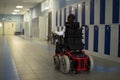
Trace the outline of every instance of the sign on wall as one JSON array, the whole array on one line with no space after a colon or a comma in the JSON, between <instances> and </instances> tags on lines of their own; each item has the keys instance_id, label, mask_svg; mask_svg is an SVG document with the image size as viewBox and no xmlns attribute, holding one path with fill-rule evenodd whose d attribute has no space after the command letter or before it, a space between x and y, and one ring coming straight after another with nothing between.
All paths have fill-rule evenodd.
<instances>
[{"instance_id":1,"label":"sign on wall","mask_svg":"<svg viewBox=\"0 0 120 80\"><path fill-rule=\"evenodd\" d=\"M53 0L44 0L46 1L42 2L41 7L41 11L43 11L47 10L51 8L51 1Z\"/></svg>"}]
</instances>

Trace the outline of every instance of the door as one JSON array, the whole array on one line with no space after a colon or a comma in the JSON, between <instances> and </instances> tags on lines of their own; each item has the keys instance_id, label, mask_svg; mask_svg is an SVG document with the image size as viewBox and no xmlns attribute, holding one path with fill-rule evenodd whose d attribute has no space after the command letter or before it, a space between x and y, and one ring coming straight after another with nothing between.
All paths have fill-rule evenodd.
<instances>
[{"instance_id":1,"label":"door","mask_svg":"<svg viewBox=\"0 0 120 80\"><path fill-rule=\"evenodd\" d=\"M24 27L24 35L28 37L29 37L29 22L25 22L23 23Z\"/></svg>"},{"instance_id":2,"label":"door","mask_svg":"<svg viewBox=\"0 0 120 80\"><path fill-rule=\"evenodd\" d=\"M51 35L52 31L51 32L52 24L52 12L49 12L48 15L48 42L52 40L52 33Z\"/></svg>"},{"instance_id":3,"label":"door","mask_svg":"<svg viewBox=\"0 0 120 80\"><path fill-rule=\"evenodd\" d=\"M4 34L7 35L14 35L16 30L16 26L15 22L4 22Z\"/></svg>"},{"instance_id":4,"label":"door","mask_svg":"<svg viewBox=\"0 0 120 80\"><path fill-rule=\"evenodd\" d=\"M46 17L40 16L39 19L39 36L40 40L45 40L46 38Z\"/></svg>"}]
</instances>

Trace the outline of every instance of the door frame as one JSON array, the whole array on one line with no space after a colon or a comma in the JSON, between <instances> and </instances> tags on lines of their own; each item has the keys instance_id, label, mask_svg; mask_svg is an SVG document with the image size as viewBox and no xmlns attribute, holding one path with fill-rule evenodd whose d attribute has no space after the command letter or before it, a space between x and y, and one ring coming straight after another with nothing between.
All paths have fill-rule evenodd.
<instances>
[{"instance_id":1,"label":"door frame","mask_svg":"<svg viewBox=\"0 0 120 80\"><path fill-rule=\"evenodd\" d=\"M47 41L50 42L52 41L52 12L48 12L48 36Z\"/></svg>"}]
</instances>

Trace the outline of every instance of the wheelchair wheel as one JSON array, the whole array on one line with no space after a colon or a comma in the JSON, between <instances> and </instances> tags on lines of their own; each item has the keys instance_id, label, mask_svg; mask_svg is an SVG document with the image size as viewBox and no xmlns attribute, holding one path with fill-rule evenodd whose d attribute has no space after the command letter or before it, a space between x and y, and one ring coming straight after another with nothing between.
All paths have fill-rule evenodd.
<instances>
[{"instance_id":1,"label":"wheelchair wheel","mask_svg":"<svg viewBox=\"0 0 120 80\"><path fill-rule=\"evenodd\" d=\"M63 55L61 59L60 67L62 72L65 73L69 73L70 69L70 61L68 57L69 56Z\"/></svg>"},{"instance_id":2,"label":"wheelchair wheel","mask_svg":"<svg viewBox=\"0 0 120 80\"><path fill-rule=\"evenodd\" d=\"M61 56L59 54L58 56L54 56L54 63L55 69L60 70L60 64Z\"/></svg>"},{"instance_id":3,"label":"wheelchair wheel","mask_svg":"<svg viewBox=\"0 0 120 80\"><path fill-rule=\"evenodd\" d=\"M89 59L86 64L87 70L90 71L93 69L94 63L93 59L91 55L88 55Z\"/></svg>"}]
</instances>

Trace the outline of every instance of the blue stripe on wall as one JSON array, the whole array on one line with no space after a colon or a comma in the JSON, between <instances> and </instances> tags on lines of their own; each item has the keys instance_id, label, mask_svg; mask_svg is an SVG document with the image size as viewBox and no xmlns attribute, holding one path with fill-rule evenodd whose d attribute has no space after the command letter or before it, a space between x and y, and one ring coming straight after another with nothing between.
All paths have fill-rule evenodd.
<instances>
[{"instance_id":1,"label":"blue stripe on wall","mask_svg":"<svg viewBox=\"0 0 120 80\"><path fill-rule=\"evenodd\" d=\"M104 54L110 55L110 42L111 30L110 25L105 25L105 41Z\"/></svg>"},{"instance_id":2,"label":"blue stripe on wall","mask_svg":"<svg viewBox=\"0 0 120 80\"><path fill-rule=\"evenodd\" d=\"M62 10L60 8L60 27L62 24Z\"/></svg>"},{"instance_id":3,"label":"blue stripe on wall","mask_svg":"<svg viewBox=\"0 0 120 80\"><path fill-rule=\"evenodd\" d=\"M88 50L88 45L89 33L89 28L87 27L85 27L85 49Z\"/></svg>"},{"instance_id":4,"label":"blue stripe on wall","mask_svg":"<svg viewBox=\"0 0 120 80\"><path fill-rule=\"evenodd\" d=\"M94 24L94 0L91 0L90 3L90 24Z\"/></svg>"},{"instance_id":5,"label":"blue stripe on wall","mask_svg":"<svg viewBox=\"0 0 120 80\"><path fill-rule=\"evenodd\" d=\"M94 26L94 43L93 41L94 45L94 48L93 48L95 52L98 52L98 33L99 29L98 26Z\"/></svg>"},{"instance_id":6,"label":"blue stripe on wall","mask_svg":"<svg viewBox=\"0 0 120 80\"><path fill-rule=\"evenodd\" d=\"M66 8L64 8L64 24L65 26L66 18Z\"/></svg>"},{"instance_id":7,"label":"blue stripe on wall","mask_svg":"<svg viewBox=\"0 0 120 80\"><path fill-rule=\"evenodd\" d=\"M56 11L56 26L58 26L58 11Z\"/></svg>"},{"instance_id":8,"label":"blue stripe on wall","mask_svg":"<svg viewBox=\"0 0 120 80\"><path fill-rule=\"evenodd\" d=\"M100 24L105 24L105 0L100 0Z\"/></svg>"},{"instance_id":9,"label":"blue stripe on wall","mask_svg":"<svg viewBox=\"0 0 120 80\"><path fill-rule=\"evenodd\" d=\"M120 15L119 10L119 2L120 0L113 0L113 12L112 10L113 13L112 18L112 22L115 23L119 23L119 13Z\"/></svg>"},{"instance_id":10,"label":"blue stripe on wall","mask_svg":"<svg viewBox=\"0 0 120 80\"><path fill-rule=\"evenodd\" d=\"M69 10L69 14L72 14L72 7L70 5Z\"/></svg>"},{"instance_id":11,"label":"blue stripe on wall","mask_svg":"<svg viewBox=\"0 0 120 80\"><path fill-rule=\"evenodd\" d=\"M83 2L82 5L82 25L85 25L85 2Z\"/></svg>"},{"instance_id":12,"label":"blue stripe on wall","mask_svg":"<svg viewBox=\"0 0 120 80\"><path fill-rule=\"evenodd\" d=\"M75 9L75 21L78 22L78 4L77 7Z\"/></svg>"},{"instance_id":13,"label":"blue stripe on wall","mask_svg":"<svg viewBox=\"0 0 120 80\"><path fill-rule=\"evenodd\" d=\"M120 24L119 26L119 35L118 46L118 57L120 57Z\"/></svg>"}]
</instances>

